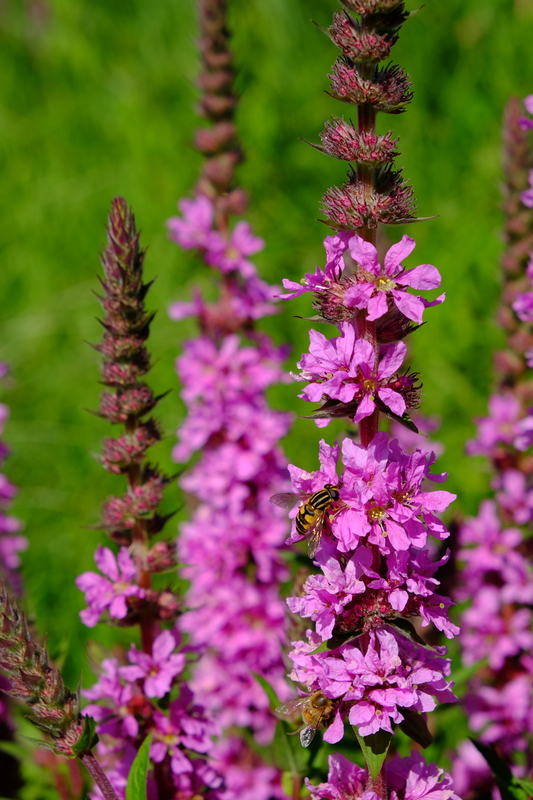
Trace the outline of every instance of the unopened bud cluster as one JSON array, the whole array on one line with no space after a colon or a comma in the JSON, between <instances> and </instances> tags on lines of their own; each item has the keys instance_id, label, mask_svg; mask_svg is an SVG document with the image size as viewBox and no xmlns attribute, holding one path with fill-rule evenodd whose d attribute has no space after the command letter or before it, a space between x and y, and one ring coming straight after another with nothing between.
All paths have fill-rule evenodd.
<instances>
[{"instance_id":1,"label":"unopened bud cluster","mask_svg":"<svg viewBox=\"0 0 533 800\"><path fill-rule=\"evenodd\" d=\"M197 192L206 196L214 203L217 211L223 214L243 214L247 205L247 195L242 189L232 187L235 167L242 161L243 155L238 142L237 131L233 121L237 100L233 88L234 73L227 26L227 5L225 0L204 0L200 5L200 26L201 30L200 47L202 62L202 71L197 82L202 92L199 104L199 113L211 123L210 127L198 129L193 143L205 158L197 188Z\"/></svg>"},{"instance_id":2,"label":"unopened bud cluster","mask_svg":"<svg viewBox=\"0 0 533 800\"><path fill-rule=\"evenodd\" d=\"M145 309L145 297L149 287L143 280L144 253L141 249L133 215L122 198L115 198L110 212L107 245L102 258L104 278L101 282L103 293L99 298L104 311L103 325L104 331L103 341L95 348L103 355L102 382L107 387L102 394L98 414L113 424L124 424L124 434L104 439L101 463L111 473L124 475L129 482L126 494L108 498L102 509L102 526L110 538L122 548L117 561L108 548L100 548L96 557L98 565L107 577L115 581L121 576L122 584L110 593L107 579L90 572L78 577L77 586L86 592L89 608L83 612L86 624L95 625L106 608L112 618L126 625L136 624L142 616L162 620L175 619L180 603L170 590L157 592L151 588L150 574L168 570L176 563L172 542L158 542L150 549L150 540L162 530L168 518L157 512L169 479L146 461L147 450L162 438L158 422L148 415L162 397L156 397L143 379L150 368L150 356L145 345L153 315Z\"/></svg>"},{"instance_id":3,"label":"unopened bud cluster","mask_svg":"<svg viewBox=\"0 0 533 800\"><path fill-rule=\"evenodd\" d=\"M378 66L380 62L388 59L392 45L396 42L400 28L409 15L402 2L353 2L346 0L344 9L335 13L332 25L324 31L341 51L329 77L331 81L331 96L343 102L365 107L365 114L359 118L357 127L343 119L335 118L328 122L321 136L322 145L317 148L334 157L349 161L356 166L351 168L344 186L330 188L323 197L323 212L327 218L327 224L336 230L351 231L361 228L375 228L379 223L396 224L414 221L415 199L411 188L402 178L401 170L393 170L389 165L397 153L391 132L377 137L374 131L375 114L380 111L394 115L403 112L413 96L410 80L404 70L395 65ZM360 14L360 19L352 15L350 11Z\"/></svg>"},{"instance_id":4,"label":"unopened bud cluster","mask_svg":"<svg viewBox=\"0 0 533 800\"><path fill-rule=\"evenodd\" d=\"M24 615L7 593L5 587L0 587L0 668L9 679L8 693L29 705L28 719L38 728L52 737L54 750L59 754L74 757L90 750L97 740L96 734L90 732L91 726L88 718L81 717L79 709L79 695L70 691L65 685L59 671L49 662L47 650L39 645L30 631Z\"/></svg>"}]
</instances>

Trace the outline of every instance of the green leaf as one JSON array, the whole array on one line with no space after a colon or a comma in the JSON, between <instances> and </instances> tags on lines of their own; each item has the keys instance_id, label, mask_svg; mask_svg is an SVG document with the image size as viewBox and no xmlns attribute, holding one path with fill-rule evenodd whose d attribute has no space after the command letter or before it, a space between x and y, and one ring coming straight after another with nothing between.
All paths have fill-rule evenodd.
<instances>
[{"instance_id":1,"label":"green leaf","mask_svg":"<svg viewBox=\"0 0 533 800\"><path fill-rule=\"evenodd\" d=\"M82 734L76 743L73 747L74 756L78 756L91 751L98 741L98 736L96 732L96 721L90 716L83 717L84 723L84 729Z\"/></svg>"},{"instance_id":2,"label":"green leaf","mask_svg":"<svg viewBox=\"0 0 533 800\"><path fill-rule=\"evenodd\" d=\"M373 780L376 781L388 751L392 737L391 733L381 730L374 734L364 737L360 735L356 726L353 727L364 756L368 769Z\"/></svg>"},{"instance_id":3,"label":"green leaf","mask_svg":"<svg viewBox=\"0 0 533 800\"><path fill-rule=\"evenodd\" d=\"M277 696L273 688L264 677L257 673L252 671L252 674L256 681L258 682L269 698L271 710L273 710L280 705L280 701Z\"/></svg>"},{"instance_id":4,"label":"green leaf","mask_svg":"<svg viewBox=\"0 0 533 800\"><path fill-rule=\"evenodd\" d=\"M312 651L311 650L312 654L316 654L328 651L330 648L328 645L328 641L323 641L317 648Z\"/></svg>"},{"instance_id":5,"label":"green leaf","mask_svg":"<svg viewBox=\"0 0 533 800\"><path fill-rule=\"evenodd\" d=\"M488 746L477 740L471 739L472 742L485 759L492 771L503 800L531 800L533 785L530 781L516 778L512 773L510 768L499 756L493 748Z\"/></svg>"},{"instance_id":6,"label":"green leaf","mask_svg":"<svg viewBox=\"0 0 533 800\"><path fill-rule=\"evenodd\" d=\"M275 763L283 772L287 772L293 775L305 775L310 753L308 749L301 747L298 735L288 735L286 728L286 723L280 721L276 727L272 748Z\"/></svg>"},{"instance_id":7,"label":"green leaf","mask_svg":"<svg viewBox=\"0 0 533 800\"><path fill-rule=\"evenodd\" d=\"M146 800L147 796L147 777L149 765L149 756L152 737L151 733L143 742L136 756L129 773L126 789L126 800Z\"/></svg>"}]
</instances>

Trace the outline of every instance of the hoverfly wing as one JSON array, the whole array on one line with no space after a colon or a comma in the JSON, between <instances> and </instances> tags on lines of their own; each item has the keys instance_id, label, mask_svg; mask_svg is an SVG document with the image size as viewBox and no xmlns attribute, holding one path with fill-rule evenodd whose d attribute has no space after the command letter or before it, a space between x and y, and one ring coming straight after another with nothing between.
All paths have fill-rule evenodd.
<instances>
[{"instance_id":1,"label":"hoverfly wing","mask_svg":"<svg viewBox=\"0 0 533 800\"><path fill-rule=\"evenodd\" d=\"M321 539L324 525L325 513L321 513L313 525L311 525L307 533L308 537L307 548L309 557L312 559L316 555Z\"/></svg>"},{"instance_id":2,"label":"hoverfly wing","mask_svg":"<svg viewBox=\"0 0 533 800\"><path fill-rule=\"evenodd\" d=\"M272 496L269 499L272 504L276 506L284 509L289 510L301 503L304 499L303 497L297 494L291 493L280 493Z\"/></svg>"},{"instance_id":3,"label":"hoverfly wing","mask_svg":"<svg viewBox=\"0 0 533 800\"><path fill-rule=\"evenodd\" d=\"M301 709L308 701L308 697L306 695L305 697L293 698L275 708L274 713L282 717L292 718L299 714Z\"/></svg>"},{"instance_id":4,"label":"hoverfly wing","mask_svg":"<svg viewBox=\"0 0 533 800\"><path fill-rule=\"evenodd\" d=\"M306 748L310 745L314 738L316 731L314 728L307 726L300 731L300 740L302 747Z\"/></svg>"}]
</instances>

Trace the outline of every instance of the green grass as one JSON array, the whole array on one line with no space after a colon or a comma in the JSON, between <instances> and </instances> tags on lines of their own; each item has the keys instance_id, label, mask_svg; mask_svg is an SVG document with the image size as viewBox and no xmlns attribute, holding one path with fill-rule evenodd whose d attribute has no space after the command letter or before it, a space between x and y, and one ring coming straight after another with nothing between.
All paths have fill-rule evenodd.
<instances>
[{"instance_id":1,"label":"green grass","mask_svg":"<svg viewBox=\"0 0 533 800\"><path fill-rule=\"evenodd\" d=\"M103 497L122 490L121 479L106 474L92 456L109 426L86 412L98 404L98 358L86 343L100 339L95 291L106 216L112 196L122 194L133 207L148 251L147 276L157 278L148 305L158 309L150 344L156 363L150 380L157 392L174 389L159 408L167 438L156 450L163 467L172 472L170 452L183 411L172 363L193 327L170 322L164 309L171 299L188 298L195 282L209 280L193 260L166 239L164 221L175 212L175 202L191 190L201 161L190 145L195 125L196 26L193 0L51 0L47 3L6 0L0 8L0 251L1 274L0 357L11 365L14 386L3 394L13 413L5 435L14 452L5 469L20 489L14 512L25 521L30 547L23 557L23 573L30 609L72 686L81 672L90 680L85 644L90 637L111 645L116 632L102 625L90 632L77 619L83 600L73 583L77 573L93 567L92 554L101 534L93 529ZM388 229L391 242L407 232L419 241L409 264L433 263L441 270L447 304L426 313L427 324L412 338L412 366L422 373L425 386L424 411L442 415L441 439L447 444L441 467L450 471L449 489L458 493L457 508L473 514L489 483L484 465L463 455L464 440L473 434L472 416L484 413L491 384L491 352L503 338L492 320L500 286L500 132L503 107L511 94L522 97L533 91L533 11L527 0L431 0L406 25L393 56L412 76L416 98L405 116L379 119L382 130L390 126L401 136L399 161L418 195L420 214L439 217L408 229ZM322 240L328 230L317 221L319 200L327 187L343 180L344 166L317 153L300 140L316 141L327 116L350 112L323 92L337 51L309 19L326 26L337 4L331 0L233 0L231 14L242 101L237 118L247 158L239 176L253 197L249 219L268 245L255 261L266 280L297 279L323 261ZM282 306L280 316L263 323L279 343L293 342L293 364L307 345L308 324L294 317L309 314L308 298ZM285 445L290 459L313 470L320 432L308 421L298 419ZM306 413L291 384L272 391L272 403ZM180 504L178 490L169 489L169 508Z\"/></svg>"}]
</instances>

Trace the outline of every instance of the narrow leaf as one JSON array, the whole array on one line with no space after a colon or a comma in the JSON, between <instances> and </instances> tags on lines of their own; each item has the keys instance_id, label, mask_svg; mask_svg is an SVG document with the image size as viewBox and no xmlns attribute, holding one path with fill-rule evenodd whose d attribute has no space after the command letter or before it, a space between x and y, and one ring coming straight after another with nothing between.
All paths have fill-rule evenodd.
<instances>
[{"instance_id":1,"label":"narrow leaf","mask_svg":"<svg viewBox=\"0 0 533 800\"><path fill-rule=\"evenodd\" d=\"M273 688L264 677L257 673L252 671L252 674L256 681L258 682L269 698L271 711L280 705L280 701L277 696Z\"/></svg>"},{"instance_id":2,"label":"narrow leaf","mask_svg":"<svg viewBox=\"0 0 533 800\"><path fill-rule=\"evenodd\" d=\"M137 754L129 772L126 790L126 800L146 800L147 796L147 777L149 765L149 758L152 735L151 733L143 742Z\"/></svg>"},{"instance_id":3,"label":"narrow leaf","mask_svg":"<svg viewBox=\"0 0 533 800\"><path fill-rule=\"evenodd\" d=\"M392 734L385 731L381 730L374 734L364 737L360 735L356 726L352 726L360 745L369 771L373 781L377 780L390 745Z\"/></svg>"},{"instance_id":4,"label":"narrow leaf","mask_svg":"<svg viewBox=\"0 0 533 800\"><path fill-rule=\"evenodd\" d=\"M509 783L513 777L512 773L508 765L501 759L493 748L488 746L481 742L472 738L471 741L485 759L487 762L496 779L501 780L506 783Z\"/></svg>"},{"instance_id":5,"label":"narrow leaf","mask_svg":"<svg viewBox=\"0 0 533 800\"><path fill-rule=\"evenodd\" d=\"M493 748L488 746L477 740L471 739L472 742L485 759L493 773L496 782L501 794L502 800L530 800L532 796L531 793L531 784L527 781L522 781L514 776L509 767L499 756Z\"/></svg>"},{"instance_id":6,"label":"narrow leaf","mask_svg":"<svg viewBox=\"0 0 533 800\"><path fill-rule=\"evenodd\" d=\"M290 773L292 775L303 775L307 774L307 766L310 756L309 751L301 746L298 735L288 735L285 722L279 722L276 728L272 746L275 763L284 772Z\"/></svg>"}]
</instances>

